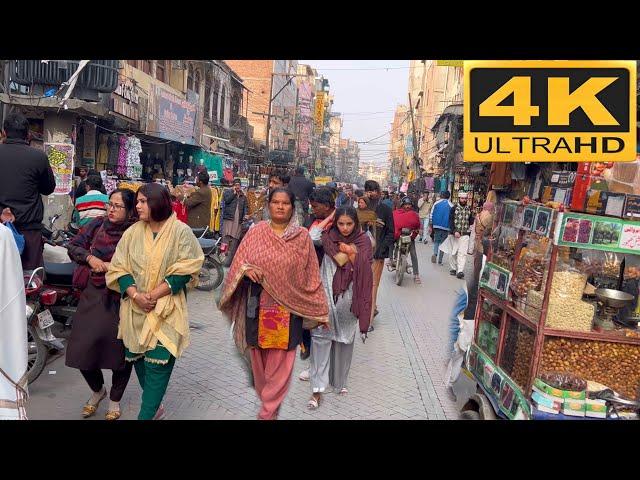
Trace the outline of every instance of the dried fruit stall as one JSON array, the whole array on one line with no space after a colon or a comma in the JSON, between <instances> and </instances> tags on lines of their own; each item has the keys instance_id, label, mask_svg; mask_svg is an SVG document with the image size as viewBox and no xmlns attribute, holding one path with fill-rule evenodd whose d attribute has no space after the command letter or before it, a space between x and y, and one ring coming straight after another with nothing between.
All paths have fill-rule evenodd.
<instances>
[{"instance_id":1,"label":"dried fruit stall","mask_svg":"<svg viewBox=\"0 0 640 480\"><path fill-rule=\"evenodd\" d=\"M563 212L541 205L506 202L501 204L497 215L499 226L493 247L481 276L474 340L467 359L467 367L500 416L511 419L546 418L637 418L638 406L631 403L640 401L640 321L639 290L640 268L640 223L616 218ZM612 407L618 400L623 404L619 409Z\"/></svg>"}]
</instances>

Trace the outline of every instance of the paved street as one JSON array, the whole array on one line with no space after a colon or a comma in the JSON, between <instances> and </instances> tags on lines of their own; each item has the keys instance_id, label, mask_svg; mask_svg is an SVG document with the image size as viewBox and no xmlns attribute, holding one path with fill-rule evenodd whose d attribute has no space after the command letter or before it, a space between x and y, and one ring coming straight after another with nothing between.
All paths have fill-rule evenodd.
<instances>
[{"instance_id":1,"label":"paved street","mask_svg":"<svg viewBox=\"0 0 640 480\"><path fill-rule=\"evenodd\" d=\"M379 315L374 323L375 328L364 346L357 336L347 396L328 394L318 411L308 411L306 406L310 393L309 382L298 381L298 375L308 364L297 359L290 390L281 410L280 419L456 419L457 415L454 403L444 387L443 376L446 364L445 353L448 334L448 317L453 303L453 293L463 282L450 276L446 259L443 267L434 266L430 261L432 245L418 246L423 285L416 285L408 275L401 287L395 286L393 274L385 270L379 294ZM168 419L254 419L260 406L229 335L229 326L215 307L215 294L195 291L189 295L192 341L185 354L176 364L164 402ZM40 377L31 387L27 412L30 419L81 419L80 412L90 392L78 371L64 366L64 357L51 360ZM123 419L136 419L139 408L141 392L134 372L122 402ZM109 402L103 401L94 419L103 419ZM110 372L105 371L106 383L110 386Z\"/></svg>"}]
</instances>

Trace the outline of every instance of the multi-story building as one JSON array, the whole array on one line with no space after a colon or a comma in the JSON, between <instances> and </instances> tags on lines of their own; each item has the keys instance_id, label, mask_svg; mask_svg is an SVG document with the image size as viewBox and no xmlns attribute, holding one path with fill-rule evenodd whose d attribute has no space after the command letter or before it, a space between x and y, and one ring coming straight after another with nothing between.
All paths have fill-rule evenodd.
<instances>
[{"instance_id":1,"label":"multi-story building","mask_svg":"<svg viewBox=\"0 0 640 480\"><path fill-rule=\"evenodd\" d=\"M315 92L315 86L317 74L316 70L308 65L304 65L298 64L298 105L297 128L297 141L296 162L297 164L306 166L309 171L313 171L315 166L314 153L314 136L313 111Z\"/></svg>"},{"instance_id":2,"label":"multi-story building","mask_svg":"<svg viewBox=\"0 0 640 480\"><path fill-rule=\"evenodd\" d=\"M398 105L394 114L394 118L391 125L389 153L390 175L389 182L394 185L399 185L404 178L406 178L411 159L411 155L407 155L407 151L412 152L413 142L410 134L411 128L411 123L409 115L409 108L405 105Z\"/></svg>"},{"instance_id":3,"label":"multi-story building","mask_svg":"<svg viewBox=\"0 0 640 480\"><path fill-rule=\"evenodd\" d=\"M253 127L253 141L255 146L261 150L269 152L269 160L278 163L291 163L294 157L296 140L296 113L298 93L296 80L297 72L297 60L227 60L226 62L243 81L249 92L248 100L251 107L247 115L249 124Z\"/></svg>"},{"instance_id":4,"label":"multi-story building","mask_svg":"<svg viewBox=\"0 0 640 480\"><path fill-rule=\"evenodd\" d=\"M463 68L458 66L439 66L437 60L413 60L411 64L409 82L409 92L411 93L416 125L416 135L419 141L419 156L422 161L422 168L428 172L433 172L437 167L439 163L438 157L439 149L432 129L439 117L448 111L457 110L457 106L462 105L463 93Z\"/></svg>"}]
</instances>

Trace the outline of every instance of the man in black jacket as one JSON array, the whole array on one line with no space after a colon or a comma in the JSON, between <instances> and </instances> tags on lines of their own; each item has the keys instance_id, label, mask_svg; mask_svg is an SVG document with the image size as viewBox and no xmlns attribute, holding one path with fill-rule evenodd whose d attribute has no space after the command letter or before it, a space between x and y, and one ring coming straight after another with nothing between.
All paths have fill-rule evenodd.
<instances>
[{"instance_id":1,"label":"man in black jacket","mask_svg":"<svg viewBox=\"0 0 640 480\"><path fill-rule=\"evenodd\" d=\"M460 191L458 195L458 203L450 209L449 224L448 252L450 255L450 274L460 279L464 278L464 272L470 239L471 228L474 221L474 216L470 205L468 205L468 192Z\"/></svg>"},{"instance_id":2,"label":"man in black jacket","mask_svg":"<svg viewBox=\"0 0 640 480\"><path fill-rule=\"evenodd\" d=\"M304 167L298 166L295 171L295 175L290 178L287 188L294 194L296 199L295 210L300 225L304 225L308 217L309 205L309 197L316 185L304 176Z\"/></svg>"},{"instance_id":3,"label":"man in black jacket","mask_svg":"<svg viewBox=\"0 0 640 480\"><path fill-rule=\"evenodd\" d=\"M44 206L40 195L49 195L53 193L56 185L55 178L47 157L42 151L29 146L28 138L29 132L29 123L25 116L17 112L8 115L4 121L3 128L4 143L0 145L0 209L9 208L15 217L15 228L25 237L25 247L21 256L23 269L30 270L43 266L43 256L42 223L44 212Z\"/></svg>"},{"instance_id":4,"label":"man in black jacket","mask_svg":"<svg viewBox=\"0 0 640 480\"><path fill-rule=\"evenodd\" d=\"M246 197L242 191L240 179L234 179L232 189L228 189L224 191L223 196L224 208L222 214L223 224L222 231L223 241L229 245L229 249L226 261L225 266L230 267L241 238L241 223L247 218L248 206Z\"/></svg>"},{"instance_id":5,"label":"man in black jacket","mask_svg":"<svg viewBox=\"0 0 640 480\"><path fill-rule=\"evenodd\" d=\"M371 206L376 212L378 226L377 231L376 245L373 257L373 268L372 317L378 314L377 305L377 293L384 265L385 259L389 258L394 244L394 231L393 212L388 206L381 202L381 190L378 182L371 180L367 180L364 185L365 195L371 200ZM372 319L369 331L373 331L373 321Z\"/></svg>"}]
</instances>

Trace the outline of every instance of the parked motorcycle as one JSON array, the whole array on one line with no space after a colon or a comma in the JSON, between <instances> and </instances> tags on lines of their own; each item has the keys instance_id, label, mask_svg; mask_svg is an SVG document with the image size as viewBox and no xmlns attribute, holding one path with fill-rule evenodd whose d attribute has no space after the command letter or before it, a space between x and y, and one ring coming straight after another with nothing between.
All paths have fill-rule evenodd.
<instances>
[{"instance_id":1,"label":"parked motorcycle","mask_svg":"<svg viewBox=\"0 0 640 480\"><path fill-rule=\"evenodd\" d=\"M51 327L54 322L51 312L47 309L57 301L57 293L53 290L46 288L41 278L45 270L41 267L32 271L24 271L26 302L28 365L27 376L29 384L36 380L42 372L46 364L50 349L63 350L64 346L63 342L52 334Z\"/></svg>"},{"instance_id":2,"label":"parked motorcycle","mask_svg":"<svg viewBox=\"0 0 640 480\"><path fill-rule=\"evenodd\" d=\"M63 246L69 243L74 236L78 233L79 229L71 223L68 224L67 229L56 229L55 224L60 217L60 214L57 214L49 217L49 225L43 228L43 236L45 241L52 242L56 245L61 245Z\"/></svg>"},{"instance_id":3,"label":"parked motorcycle","mask_svg":"<svg viewBox=\"0 0 640 480\"><path fill-rule=\"evenodd\" d=\"M224 278L223 257L227 250L227 245L222 242L222 237L214 238L205 238L216 236L207 227L203 229L199 228L191 229L196 236L205 256L202 269L199 274L199 281L197 289L203 291L210 291L219 287L222 283Z\"/></svg>"},{"instance_id":4,"label":"parked motorcycle","mask_svg":"<svg viewBox=\"0 0 640 480\"><path fill-rule=\"evenodd\" d=\"M60 215L55 215L49 219L49 229L45 227L43 234L45 245L44 259L45 287L56 292L57 298L56 303L50 306L50 311L55 321L62 323L65 329L70 328L82 292L74 288L72 283L73 273L76 267L75 263L71 262L66 252L66 247L75 235L74 230L57 230L54 234L55 224Z\"/></svg>"},{"instance_id":5,"label":"parked motorcycle","mask_svg":"<svg viewBox=\"0 0 640 480\"><path fill-rule=\"evenodd\" d=\"M395 271L395 283L400 286L402 283L405 273L412 274L412 266L408 262L409 251L411 243L412 230L406 228L402 228L400 237L396 242L394 248L392 259L389 265L389 271Z\"/></svg>"}]
</instances>

